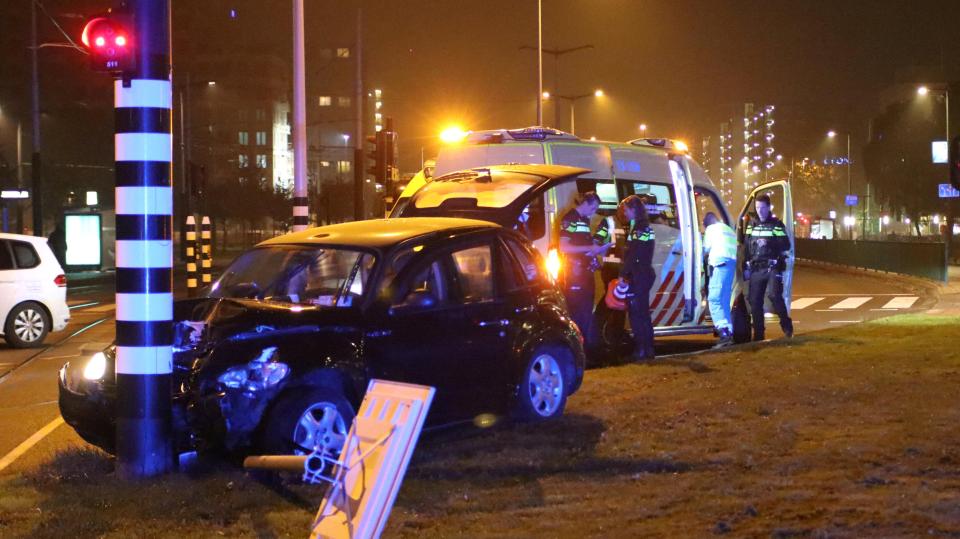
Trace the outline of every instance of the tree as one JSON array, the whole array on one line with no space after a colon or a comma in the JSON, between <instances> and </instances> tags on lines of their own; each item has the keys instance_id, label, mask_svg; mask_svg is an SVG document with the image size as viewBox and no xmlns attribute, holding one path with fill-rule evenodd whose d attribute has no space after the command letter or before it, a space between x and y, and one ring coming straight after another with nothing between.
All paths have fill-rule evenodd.
<instances>
[{"instance_id":1,"label":"tree","mask_svg":"<svg viewBox=\"0 0 960 539\"><path fill-rule=\"evenodd\" d=\"M827 165L807 159L794 164L793 186L794 200L794 207L812 215L825 215L831 210L836 210L843 207L846 190L845 176L846 172L844 165Z\"/></svg>"}]
</instances>

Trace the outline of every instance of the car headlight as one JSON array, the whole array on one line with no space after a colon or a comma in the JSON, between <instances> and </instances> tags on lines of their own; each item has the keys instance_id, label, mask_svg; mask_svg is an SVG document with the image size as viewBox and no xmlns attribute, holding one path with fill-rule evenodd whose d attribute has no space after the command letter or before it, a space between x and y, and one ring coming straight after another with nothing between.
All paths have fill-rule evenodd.
<instances>
[{"instance_id":1,"label":"car headlight","mask_svg":"<svg viewBox=\"0 0 960 539\"><path fill-rule=\"evenodd\" d=\"M229 368L217 378L218 382L227 388L236 389L243 389L253 392L260 391L271 388L279 383L288 375L290 370L287 364L277 361L265 359L272 356L276 349L272 347L267 349L256 359L244 365Z\"/></svg>"},{"instance_id":2,"label":"car headlight","mask_svg":"<svg viewBox=\"0 0 960 539\"><path fill-rule=\"evenodd\" d=\"M91 381L100 379L104 376L106 369L106 358L103 352L98 352L89 359L84 368L83 373L84 378Z\"/></svg>"}]
</instances>

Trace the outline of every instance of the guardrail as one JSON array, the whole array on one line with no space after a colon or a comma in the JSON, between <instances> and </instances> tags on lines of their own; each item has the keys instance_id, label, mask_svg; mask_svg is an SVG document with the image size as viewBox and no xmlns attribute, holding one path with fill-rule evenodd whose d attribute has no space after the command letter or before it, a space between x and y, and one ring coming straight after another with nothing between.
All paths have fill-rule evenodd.
<instances>
[{"instance_id":1,"label":"guardrail","mask_svg":"<svg viewBox=\"0 0 960 539\"><path fill-rule=\"evenodd\" d=\"M943 242L902 242L855 240L824 240L801 238L796 238L796 258L848 266L910 275L945 282L947 278L946 269L946 255Z\"/></svg>"}]
</instances>

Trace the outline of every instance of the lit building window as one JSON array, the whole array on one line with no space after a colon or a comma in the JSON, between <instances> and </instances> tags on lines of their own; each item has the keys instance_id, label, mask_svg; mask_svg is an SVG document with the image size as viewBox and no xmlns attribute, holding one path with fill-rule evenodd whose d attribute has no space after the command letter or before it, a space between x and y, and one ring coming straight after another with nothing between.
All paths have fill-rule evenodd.
<instances>
[{"instance_id":1,"label":"lit building window","mask_svg":"<svg viewBox=\"0 0 960 539\"><path fill-rule=\"evenodd\" d=\"M248 133L245 131L240 131L238 134L238 143L241 145L247 145L249 144L249 140Z\"/></svg>"},{"instance_id":2,"label":"lit building window","mask_svg":"<svg viewBox=\"0 0 960 539\"><path fill-rule=\"evenodd\" d=\"M239 168L247 168L249 167L249 163L248 156L245 154L239 154L238 157L238 164Z\"/></svg>"},{"instance_id":3,"label":"lit building window","mask_svg":"<svg viewBox=\"0 0 960 539\"><path fill-rule=\"evenodd\" d=\"M258 154L256 157L256 164L257 168L259 168L263 169L267 168L267 155L263 154Z\"/></svg>"},{"instance_id":4,"label":"lit building window","mask_svg":"<svg viewBox=\"0 0 960 539\"><path fill-rule=\"evenodd\" d=\"M256 144L259 146L263 146L267 144L267 133L264 131L257 131L256 134Z\"/></svg>"},{"instance_id":5,"label":"lit building window","mask_svg":"<svg viewBox=\"0 0 960 539\"><path fill-rule=\"evenodd\" d=\"M332 101L331 96L319 96L318 101L319 106L324 107L326 107L331 106Z\"/></svg>"},{"instance_id":6,"label":"lit building window","mask_svg":"<svg viewBox=\"0 0 960 539\"><path fill-rule=\"evenodd\" d=\"M342 96L338 97L338 106L343 107L349 107L351 104L351 98L348 96Z\"/></svg>"},{"instance_id":7,"label":"lit building window","mask_svg":"<svg viewBox=\"0 0 960 539\"><path fill-rule=\"evenodd\" d=\"M338 58L349 58L350 56L350 49L345 47L341 48L337 48L336 50L336 54Z\"/></svg>"},{"instance_id":8,"label":"lit building window","mask_svg":"<svg viewBox=\"0 0 960 539\"><path fill-rule=\"evenodd\" d=\"M320 161L320 166L323 167L328 167L330 166L330 162L328 161Z\"/></svg>"},{"instance_id":9,"label":"lit building window","mask_svg":"<svg viewBox=\"0 0 960 539\"><path fill-rule=\"evenodd\" d=\"M338 161L337 163L338 173L346 173L350 172L351 168L351 161Z\"/></svg>"}]
</instances>

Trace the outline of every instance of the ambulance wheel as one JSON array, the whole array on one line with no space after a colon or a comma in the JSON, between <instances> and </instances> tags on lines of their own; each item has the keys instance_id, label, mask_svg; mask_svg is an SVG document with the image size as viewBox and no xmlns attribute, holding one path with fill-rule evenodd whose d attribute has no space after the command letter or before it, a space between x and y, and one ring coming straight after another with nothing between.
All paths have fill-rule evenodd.
<instances>
[{"instance_id":1,"label":"ambulance wheel","mask_svg":"<svg viewBox=\"0 0 960 539\"><path fill-rule=\"evenodd\" d=\"M739 294L736 298L731 309L731 320L733 327L733 339L736 344L746 343L751 341L751 319L747 308L745 299L743 295Z\"/></svg>"}]
</instances>

